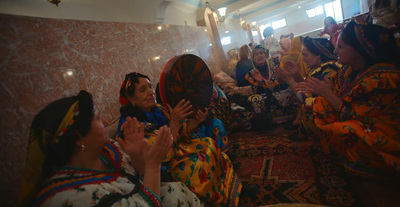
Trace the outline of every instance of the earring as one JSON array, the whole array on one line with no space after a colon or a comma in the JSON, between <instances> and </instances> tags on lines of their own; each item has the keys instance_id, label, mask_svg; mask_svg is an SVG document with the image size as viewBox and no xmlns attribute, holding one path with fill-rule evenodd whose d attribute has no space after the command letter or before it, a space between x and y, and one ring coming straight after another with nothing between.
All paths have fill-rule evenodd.
<instances>
[{"instance_id":1,"label":"earring","mask_svg":"<svg viewBox=\"0 0 400 207\"><path fill-rule=\"evenodd\" d=\"M83 143L81 146L81 150L84 151L85 151L85 145Z\"/></svg>"}]
</instances>

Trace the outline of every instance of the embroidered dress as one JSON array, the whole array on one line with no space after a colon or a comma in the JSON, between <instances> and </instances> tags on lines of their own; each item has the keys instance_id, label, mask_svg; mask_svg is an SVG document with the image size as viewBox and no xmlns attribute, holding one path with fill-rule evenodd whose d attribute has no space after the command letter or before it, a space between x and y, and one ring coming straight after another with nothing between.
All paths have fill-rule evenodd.
<instances>
[{"instance_id":1,"label":"embroidered dress","mask_svg":"<svg viewBox=\"0 0 400 207\"><path fill-rule=\"evenodd\" d=\"M377 64L366 70L363 71L352 79L352 71L351 67L345 66L338 71L337 79L334 85L334 93L342 99L343 103L338 112L334 111L325 98L317 97L314 103L314 109L315 123L322 131L321 142L325 151L331 155L348 170L354 173L365 176L394 177L398 180L400 171L400 71L390 64Z\"/></svg>"},{"instance_id":2,"label":"embroidered dress","mask_svg":"<svg viewBox=\"0 0 400 207\"><path fill-rule=\"evenodd\" d=\"M319 129L315 126L314 122L313 107L314 101L317 96L310 93L299 93L297 98L300 102L301 123L300 128L300 135L304 136L304 138L310 136L314 136L312 137L318 136ZM341 65L335 61L330 61L323 63L319 68L313 69L308 72L307 77L313 77L322 80L327 76L333 83L336 76L336 72L340 69Z\"/></svg>"},{"instance_id":3,"label":"embroidered dress","mask_svg":"<svg viewBox=\"0 0 400 207\"><path fill-rule=\"evenodd\" d=\"M267 64L263 67L257 67L253 65L254 67L250 72L246 74L245 78L249 81L252 86L253 90L256 94L251 96L249 99L253 104L256 113L260 113L265 112L272 114L273 123L282 123L294 120L297 114L297 106L294 101L293 94L286 83L279 83L278 79L275 74L273 70L274 66L272 59L268 59ZM265 79L261 85L258 83L252 75L252 71L259 71Z\"/></svg>"},{"instance_id":4,"label":"embroidered dress","mask_svg":"<svg viewBox=\"0 0 400 207\"><path fill-rule=\"evenodd\" d=\"M203 201L208 206L237 206L242 186L236 173L234 172L232 163L229 158L216 143L215 139L208 137L201 136L201 129L188 136L186 132L186 123L184 120L180 126L178 142L169 152L164 160L163 169L168 172L174 179L183 183ZM150 122L144 122L146 127L145 136L150 146L153 144L157 137L159 126ZM165 110L160 110L164 114L166 119L169 119L169 115ZM214 135L218 135L218 131L215 127ZM120 122L127 118L122 115ZM123 126L119 130L119 135L123 130Z\"/></svg>"},{"instance_id":5,"label":"embroidered dress","mask_svg":"<svg viewBox=\"0 0 400 207\"><path fill-rule=\"evenodd\" d=\"M254 112L246 111L244 107L241 111L236 110L232 110L230 102L223 91L217 86L218 82L214 87L214 92L213 97L211 103L209 107L209 112L213 118L217 118L223 122L223 126L228 130L239 129L249 130L251 128L251 124L250 120L254 118Z\"/></svg>"},{"instance_id":6,"label":"embroidered dress","mask_svg":"<svg viewBox=\"0 0 400 207\"><path fill-rule=\"evenodd\" d=\"M142 185L142 181L141 177L130 163L130 157L120 150L117 143L107 144L100 156L103 163L107 166L108 170L104 171L100 171L69 167L63 167L58 170L46 181L44 186L37 196L35 206L202 206L200 201L186 186L178 182L161 183L161 198Z\"/></svg>"}]
</instances>

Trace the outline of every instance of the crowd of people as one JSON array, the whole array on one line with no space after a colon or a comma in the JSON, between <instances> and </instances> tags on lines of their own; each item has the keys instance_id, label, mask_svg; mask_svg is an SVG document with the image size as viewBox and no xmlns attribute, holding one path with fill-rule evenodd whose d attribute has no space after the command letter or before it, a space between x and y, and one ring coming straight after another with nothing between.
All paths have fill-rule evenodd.
<instances>
[{"instance_id":1,"label":"crowd of people","mask_svg":"<svg viewBox=\"0 0 400 207\"><path fill-rule=\"evenodd\" d=\"M400 89L399 49L392 31L379 25L350 22L340 29L332 18L324 20L325 28L323 33L328 33L330 38L314 38L289 35L278 40L274 38L272 26L264 30L265 44L247 44L228 52L229 60L225 71L213 74L213 95L210 107L194 111L191 101L182 99L175 107L156 102L156 91L149 77L137 72L126 74L120 89L120 119L115 137L110 138L89 91L81 91L75 96L59 99L49 104L36 115L31 126L27 161L20 201L21 206L213 206L238 206L240 198L254 188L241 184L229 152L232 147L228 135L231 130L253 130L260 131L271 130L278 126L299 131L289 138L295 141L310 139L319 141L327 154L350 172L367 177L400 180Z\"/></svg>"}]
</instances>

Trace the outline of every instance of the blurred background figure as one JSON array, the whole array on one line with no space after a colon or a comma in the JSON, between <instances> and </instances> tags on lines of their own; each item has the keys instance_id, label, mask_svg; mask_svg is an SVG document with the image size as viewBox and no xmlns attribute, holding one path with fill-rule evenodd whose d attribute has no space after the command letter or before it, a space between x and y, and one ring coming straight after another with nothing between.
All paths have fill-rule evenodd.
<instances>
[{"instance_id":1,"label":"blurred background figure","mask_svg":"<svg viewBox=\"0 0 400 207\"><path fill-rule=\"evenodd\" d=\"M341 31L339 26L333 18L334 17L329 16L324 19L324 28L322 32L321 31L320 36L324 36L322 35L327 34L329 35L329 39L333 44L335 48L337 43L337 38L340 32Z\"/></svg>"}]
</instances>

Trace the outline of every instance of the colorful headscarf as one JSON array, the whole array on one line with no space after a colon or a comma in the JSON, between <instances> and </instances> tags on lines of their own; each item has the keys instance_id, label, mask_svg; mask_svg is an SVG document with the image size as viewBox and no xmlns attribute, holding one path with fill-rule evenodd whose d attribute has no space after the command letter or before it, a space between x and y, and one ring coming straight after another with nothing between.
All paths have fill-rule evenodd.
<instances>
[{"instance_id":1,"label":"colorful headscarf","mask_svg":"<svg viewBox=\"0 0 400 207\"><path fill-rule=\"evenodd\" d=\"M126 74L123 82L120 89L120 94L119 101L122 106L126 105L129 103L127 99L128 95L133 96L135 89L135 84L138 83L139 83L139 77L148 79L149 80L150 80L148 76L142 74L137 72L131 72L133 73Z\"/></svg>"},{"instance_id":2,"label":"colorful headscarf","mask_svg":"<svg viewBox=\"0 0 400 207\"><path fill-rule=\"evenodd\" d=\"M337 60L336 54L335 56L334 53L335 48L331 41L325 38L312 38L308 36L304 38L303 43L303 44L312 54L319 55L322 62L326 62L330 60Z\"/></svg>"},{"instance_id":3,"label":"colorful headscarf","mask_svg":"<svg viewBox=\"0 0 400 207\"><path fill-rule=\"evenodd\" d=\"M298 36L295 36L291 42L291 43L289 51L289 55L298 57L298 61L297 61L300 67L300 75L304 78L306 77L309 70L306 65L304 61L303 62L303 57L301 53L302 45L302 37ZM283 63L286 60L282 60Z\"/></svg>"},{"instance_id":4,"label":"colorful headscarf","mask_svg":"<svg viewBox=\"0 0 400 207\"><path fill-rule=\"evenodd\" d=\"M344 43L352 47L365 59L367 66L370 66L377 63L392 63L398 58L399 50L394 37L393 32L386 28L378 25L370 24L359 24L353 21L349 22L343 30L341 37Z\"/></svg>"},{"instance_id":5,"label":"colorful headscarf","mask_svg":"<svg viewBox=\"0 0 400 207\"><path fill-rule=\"evenodd\" d=\"M314 38L313 37L312 42L314 45L322 54L331 59L337 59L333 52L334 51L334 47L331 41L326 41L326 39L322 38Z\"/></svg>"},{"instance_id":6,"label":"colorful headscarf","mask_svg":"<svg viewBox=\"0 0 400 207\"><path fill-rule=\"evenodd\" d=\"M43 110L38 113L33 122L30 130L29 143L27 155L27 159L22 184L19 201L19 204L23 206L30 205L35 198L43 173L43 165L46 159L47 153L51 147L55 151L59 144L63 144L64 140L70 138L70 136L64 136L75 127L76 122L81 113L81 100L83 95L88 100L84 100L83 103L91 106L83 106L84 110L91 109L93 110L93 104L90 94L86 91L81 91L77 96L61 99L54 102L45 107ZM62 119L58 118L63 110L62 106L68 103L71 103L68 110ZM84 115L93 116L93 112L85 112ZM85 122L89 122L88 118Z\"/></svg>"},{"instance_id":7,"label":"colorful headscarf","mask_svg":"<svg viewBox=\"0 0 400 207\"><path fill-rule=\"evenodd\" d=\"M376 58L375 49L371 41L368 40L365 33L365 29L362 25L356 24L354 24L354 28L355 34L357 38L357 39L361 46L367 54L371 56L372 58Z\"/></svg>"},{"instance_id":8,"label":"colorful headscarf","mask_svg":"<svg viewBox=\"0 0 400 207\"><path fill-rule=\"evenodd\" d=\"M286 53L286 55L289 54L291 42L291 40L287 38L282 38L280 41L282 46L281 47L285 55Z\"/></svg>"}]
</instances>

